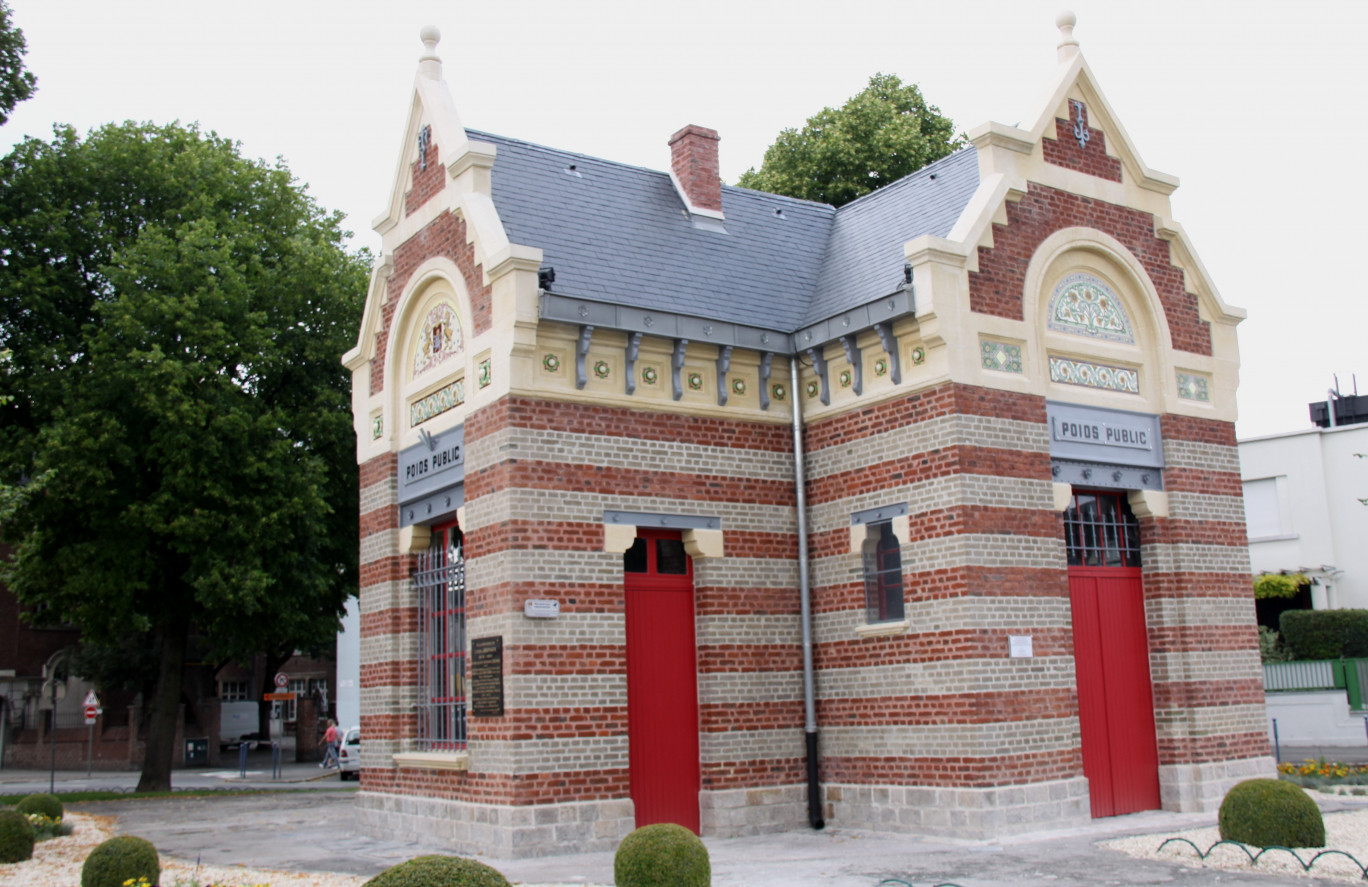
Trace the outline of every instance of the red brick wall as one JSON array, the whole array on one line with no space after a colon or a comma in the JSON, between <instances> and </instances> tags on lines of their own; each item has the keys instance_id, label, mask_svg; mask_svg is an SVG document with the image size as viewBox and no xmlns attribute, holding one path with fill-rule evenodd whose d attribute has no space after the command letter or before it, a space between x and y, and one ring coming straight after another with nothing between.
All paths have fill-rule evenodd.
<instances>
[{"instance_id":1,"label":"red brick wall","mask_svg":"<svg viewBox=\"0 0 1368 887\"><path fill-rule=\"evenodd\" d=\"M1071 121L1056 118L1056 139L1042 138L1042 145L1045 162L1115 182L1122 182L1122 166L1120 160L1106 153L1105 132L1088 126L1089 137L1086 146L1081 146L1074 136L1074 125Z\"/></svg>"},{"instance_id":2,"label":"red brick wall","mask_svg":"<svg viewBox=\"0 0 1368 887\"><path fill-rule=\"evenodd\" d=\"M993 225L993 248L979 247L979 271L970 273L970 306L973 311L1022 321L1026 270L1039 245L1055 231L1072 226L1090 227L1114 237L1140 261L1158 293L1170 330L1173 349L1203 355L1211 355L1210 325L1199 317L1197 297L1186 291L1183 272L1171 264L1169 244L1155 236L1152 214L1031 183L1021 201L1006 203L1007 225Z\"/></svg>"},{"instance_id":3,"label":"red brick wall","mask_svg":"<svg viewBox=\"0 0 1368 887\"><path fill-rule=\"evenodd\" d=\"M405 215L409 216L435 195L444 189L447 177L445 168L439 161L439 151L436 143L432 141L427 148L426 169L420 159L413 162L411 166L412 189L405 194Z\"/></svg>"}]
</instances>

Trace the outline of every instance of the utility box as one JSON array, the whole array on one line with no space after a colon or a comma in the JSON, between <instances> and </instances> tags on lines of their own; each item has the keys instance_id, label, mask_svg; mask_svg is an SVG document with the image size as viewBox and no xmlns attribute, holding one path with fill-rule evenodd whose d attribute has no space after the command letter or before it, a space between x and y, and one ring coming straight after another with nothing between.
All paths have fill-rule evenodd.
<instances>
[{"instance_id":1,"label":"utility box","mask_svg":"<svg viewBox=\"0 0 1368 887\"><path fill-rule=\"evenodd\" d=\"M208 765L208 738L198 738L185 740L185 751L184 758L186 767L202 767Z\"/></svg>"}]
</instances>

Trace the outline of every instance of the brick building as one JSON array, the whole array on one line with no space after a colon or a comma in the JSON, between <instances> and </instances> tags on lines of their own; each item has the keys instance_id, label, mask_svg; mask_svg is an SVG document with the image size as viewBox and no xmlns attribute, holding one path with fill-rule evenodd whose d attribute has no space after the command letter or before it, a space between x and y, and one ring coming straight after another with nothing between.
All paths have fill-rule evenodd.
<instances>
[{"instance_id":1,"label":"brick building","mask_svg":"<svg viewBox=\"0 0 1368 887\"><path fill-rule=\"evenodd\" d=\"M610 848L636 825L668 819L719 836L832 824L982 838L1141 809L1212 810L1234 780L1271 773L1234 433L1238 310L1223 303L1169 207L1177 179L1145 167L1062 21L1052 93L1026 129L989 123L970 130L968 148L840 209L719 184L716 132L690 125L673 135L670 172L645 170L463 128L442 77L435 30L427 28L404 141L357 347L349 353L360 464L362 808L372 829L505 856Z\"/></svg>"}]
</instances>

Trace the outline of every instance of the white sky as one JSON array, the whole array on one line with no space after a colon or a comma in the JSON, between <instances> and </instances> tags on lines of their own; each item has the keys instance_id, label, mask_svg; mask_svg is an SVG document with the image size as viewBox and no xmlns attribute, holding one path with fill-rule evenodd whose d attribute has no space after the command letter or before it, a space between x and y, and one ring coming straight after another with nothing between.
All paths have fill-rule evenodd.
<instances>
[{"instance_id":1,"label":"white sky","mask_svg":"<svg viewBox=\"0 0 1368 887\"><path fill-rule=\"evenodd\" d=\"M1250 313L1239 329L1242 360L1238 432L1244 437L1308 428L1307 401L1324 398L1335 372L1349 394L1358 359L1368 327L1368 299L1348 275L1364 241L1368 183L1344 157L1366 140L1368 2L1332 2L1041 0L696 0L666 4L634 0L500 0L496 2L317 0L8 0L29 45L27 65L39 78L39 91L0 128L0 147L28 135L47 138L57 121L87 129L117 119L195 122L241 142L248 156L283 157L324 207L345 211L357 245L380 246L369 222L383 209L392 180L424 23L440 27L445 74L466 126L656 169L668 168L667 136L689 122L720 130L722 175L729 183L760 160L778 132L859 91L880 70L916 84L963 131L989 119L1012 125L1034 120L1055 66L1056 13L1072 7L1079 21L1075 34L1103 90L1149 167L1181 177L1173 206L1224 299Z\"/></svg>"}]
</instances>

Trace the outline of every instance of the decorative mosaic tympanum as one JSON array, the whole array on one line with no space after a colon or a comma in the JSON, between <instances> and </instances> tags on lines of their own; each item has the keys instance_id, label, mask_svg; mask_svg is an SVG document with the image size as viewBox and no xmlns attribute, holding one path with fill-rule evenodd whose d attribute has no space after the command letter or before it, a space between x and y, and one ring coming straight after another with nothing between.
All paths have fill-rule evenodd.
<instances>
[{"instance_id":1,"label":"decorative mosaic tympanum","mask_svg":"<svg viewBox=\"0 0 1368 887\"><path fill-rule=\"evenodd\" d=\"M1178 396L1183 399L1206 403L1210 403L1210 389L1208 377L1201 375L1177 371L1177 386Z\"/></svg>"},{"instance_id":2,"label":"decorative mosaic tympanum","mask_svg":"<svg viewBox=\"0 0 1368 887\"><path fill-rule=\"evenodd\" d=\"M547 353L543 359L543 366L546 371L553 373L557 373L561 366L560 358L555 353Z\"/></svg>"},{"instance_id":3,"label":"decorative mosaic tympanum","mask_svg":"<svg viewBox=\"0 0 1368 887\"><path fill-rule=\"evenodd\" d=\"M1095 276L1083 272L1065 276L1056 286L1049 301L1047 325L1050 330L1134 345L1135 339L1131 323L1121 302L1104 282Z\"/></svg>"},{"instance_id":4,"label":"decorative mosaic tympanum","mask_svg":"<svg viewBox=\"0 0 1368 887\"><path fill-rule=\"evenodd\" d=\"M1138 371L1131 369L1051 356L1049 360L1050 375L1051 381L1088 387L1134 394L1139 394Z\"/></svg>"},{"instance_id":5,"label":"decorative mosaic tympanum","mask_svg":"<svg viewBox=\"0 0 1368 887\"><path fill-rule=\"evenodd\" d=\"M430 309L424 321L414 350L412 375L416 376L438 365L463 351L463 334L459 319L454 307L447 302L439 302Z\"/></svg>"},{"instance_id":6,"label":"decorative mosaic tympanum","mask_svg":"<svg viewBox=\"0 0 1368 887\"><path fill-rule=\"evenodd\" d=\"M482 389L489 386L492 380L492 360L487 358L479 362L477 376L478 387Z\"/></svg>"},{"instance_id":7,"label":"decorative mosaic tympanum","mask_svg":"<svg viewBox=\"0 0 1368 887\"><path fill-rule=\"evenodd\" d=\"M1013 373L1023 373L1023 368L1021 346L1014 344L995 341L985 339L981 341L981 361L983 368Z\"/></svg>"},{"instance_id":8,"label":"decorative mosaic tympanum","mask_svg":"<svg viewBox=\"0 0 1368 887\"><path fill-rule=\"evenodd\" d=\"M643 368L641 376L644 383L648 385L656 385L659 379L659 372L654 366L647 366Z\"/></svg>"},{"instance_id":9,"label":"decorative mosaic tympanum","mask_svg":"<svg viewBox=\"0 0 1368 887\"><path fill-rule=\"evenodd\" d=\"M458 380L417 401L410 406L410 414L411 426L415 426L462 404L465 399L465 391L464 380Z\"/></svg>"}]
</instances>

